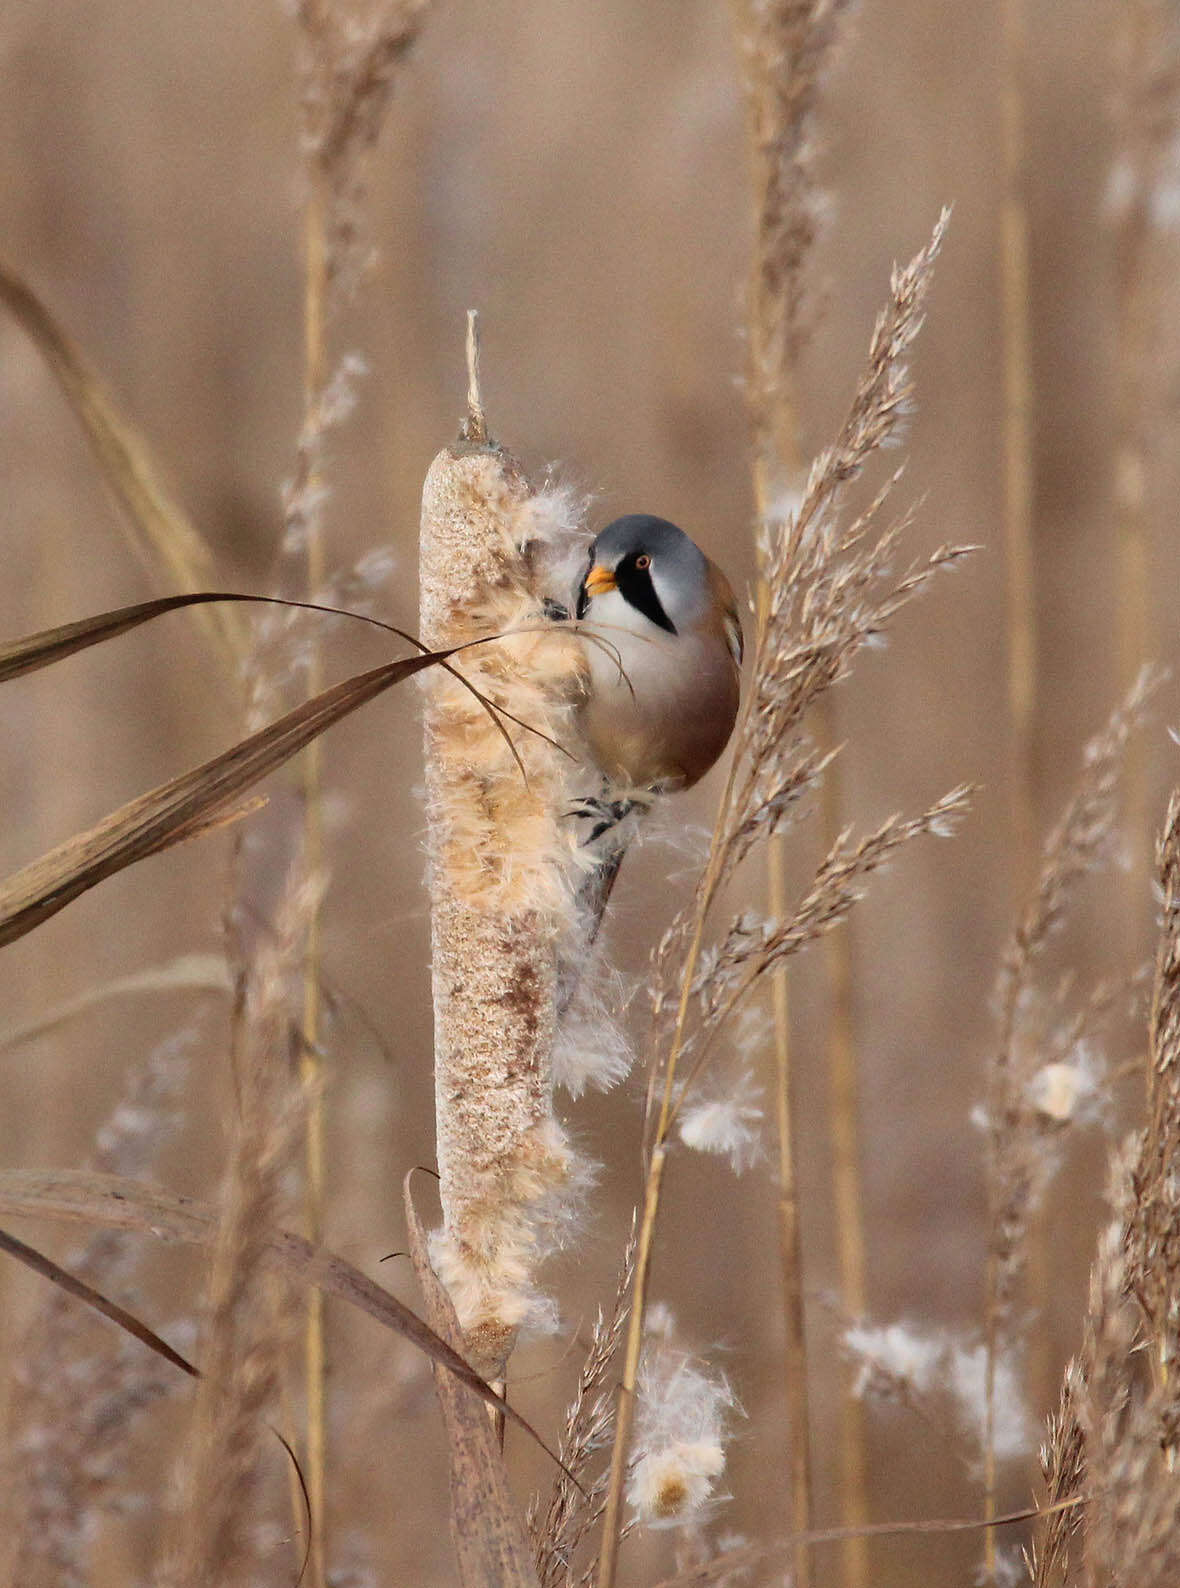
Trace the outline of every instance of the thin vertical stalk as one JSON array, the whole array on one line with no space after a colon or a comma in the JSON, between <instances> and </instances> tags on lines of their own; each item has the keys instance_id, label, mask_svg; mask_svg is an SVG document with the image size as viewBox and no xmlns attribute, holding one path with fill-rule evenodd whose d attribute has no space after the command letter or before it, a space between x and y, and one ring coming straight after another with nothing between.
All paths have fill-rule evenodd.
<instances>
[{"instance_id":1,"label":"thin vertical stalk","mask_svg":"<svg viewBox=\"0 0 1180 1588\"><path fill-rule=\"evenodd\" d=\"M784 1307L785 1344L784 1349L785 1381L789 1429L789 1463L792 1521L795 1538L793 1582L800 1588L811 1588L810 1552L804 1539L810 1528L812 1509L812 1478L810 1452L810 1420L802 1244L798 1202L791 1091L788 975L780 968L772 976L772 1003L775 1038L775 1109L779 1187L777 1208ZM768 877L768 902L772 918L783 919L787 905L781 838L771 842Z\"/></svg>"},{"instance_id":2,"label":"thin vertical stalk","mask_svg":"<svg viewBox=\"0 0 1180 1588\"><path fill-rule=\"evenodd\" d=\"M853 968L850 929L847 925L827 935L824 946L829 989L827 1041L829 1133L836 1241L843 1312L856 1321L868 1315L866 1244L860 1150L859 1070L853 1018ZM840 1471L841 1521L846 1528L865 1529L869 1523L866 1401L847 1379L840 1400ZM870 1580L869 1540L863 1533L846 1539L842 1547L844 1588L867 1588ZM837 762L826 773L821 790L825 843L831 848L842 828L842 783ZM818 702L822 747L826 752L836 748L835 698L829 693Z\"/></svg>"},{"instance_id":3,"label":"thin vertical stalk","mask_svg":"<svg viewBox=\"0 0 1180 1588\"><path fill-rule=\"evenodd\" d=\"M1001 204L1000 251L1002 306L1003 378L1004 526L1007 575L1008 660L1007 685L1011 740L1011 818L1015 840L1012 890L1015 900L1023 897L1035 864L1034 720L1036 705L1036 637L1033 531L1032 384L1029 288L1029 227L1026 185L1025 71L1027 58L1024 0L1005 0L1002 17L1004 60L1001 90L1003 189Z\"/></svg>"},{"instance_id":4,"label":"thin vertical stalk","mask_svg":"<svg viewBox=\"0 0 1180 1588\"><path fill-rule=\"evenodd\" d=\"M811 1560L807 1545L801 1541L810 1531L813 1513L810 1438L810 1418L802 1239L797 1190L794 1114L792 1104L789 975L786 966L779 966L770 975L774 1040L775 1116L778 1181L777 1217L784 1314L784 1382L788 1415L788 1462L792 1526L797 1541L794 1551L794 1580L797 1588L811 1588ZM767 865L767 901L771 919L784 919L786 904L785 840L777 835L769 842ZM764 463L760 458L755 464L757 522L764 523L767 510ZM764 574L760 574L757 592L759 620L764 622L770 594ZM794 423L793 382L783 376L788 406ZM797 447L792 445L795 478L801 470Z\"/></svg>"},{"instance_id":5,"label":"thin vertical stalk","mask_svg":"<svg viewBox=\"0 0 1180 1588\"><path fill-rule=\"evenodd\" d=\"M1013 834L1011 892L1014 903L1022 897L1033 871L1035 838L1034 727L1036 704L1036 649L1033 538L1032 393L1029 298L1029 227L1026 185L1025 79L1027 58L1024 0L1004 0L1001 20L1003 59L1000 88L1002 180L1000 235L1003 367L1003 464L1008 648L1007 685L1010 744L1010 821ZM988 1264L985 1312L986 1367L985 1371L984 1516L989 1522L996 1515L995 1391L998 1342L995 1302L996 1266L993 1252ZM994 1581L996 1562L995 1530L987 1528L984 1542L986 1579ZM1045 1289L1045 1254L1030 1253L1031 1285Z\"/></svg>"},{"instance_id":6,"label":"thin vertical stalk","mask_svg":"<svg viewBox=\"0 0 1180 1588\"><path fill-rule=\"evenodd\" d=\"M753 6L746 0L733 0L735 33L744 70L755 234L748 295L749 392L756 522L765 526L777 491L800 492L805 477L796 388L799 353L814 325L803 272L816 236L813 125L822 79L838 33L842 4L820 0ZM784 1370L790 1417L789 1463L794 1529L805 1534L812 1522L806 1343L802 1297L802 1253L795 1182L787 970L781 966L772 977L780 1249L786 1321ZM846 1311L859 1314L864 1310L863 1233L858 1168L855 1061L850 1004L852 977L847 936L839 932L830 937L826 957L830 991L827 1055L832 1082L828 1115L835 1197L844 1214L836 1226ZM863 1405L849 1394L841 1425L841 1513L846 1526L862 1525L867 1518ZM869 1564L866 1540L850 1537L843 1549L846 1588L867 1588ZM823 805L826 843L830 849L840 833L841 790L837 768L828 767ZM775 839L768 854L768 903L773 916L784 896L784 849ZM824 700L817 713L825 750L834 744L831 702ZM811 1568L806 1550L798 1551L795 1580L806 1588Z\"/></svg>"},{"instance_id":7,"label":"thin vertical stalk","mask_svg":"<svg viewBox=\"0 0 1180 1588\"><path fill-rule=\"evenodd\" d=\"M325 1110L321 1056L321 1012L320 997L321 917L317 893L308 914L303 967L303 1020L299 1067L307 1098L304 1220L307 1237L314 1245L322 1242L325 1183ZM325 1588L326 1576L326 1355L323 1293L313 1286L307 1296L304 1342L307 1479L311 1534L308 1564L310 1588ZM304 378L305 421L309 421L323 394L326 375L325 325L327 286L326 205L323 178L317 164L312 166L305 213ZM303 752L304 862L309 878L321 875L324 856L321 744L317 739ZM314 599L324 582L326 561L321 515L313 512L308 519L306 562L308 599ZM308 659L308 691L314 696L322 687L322 655L313 636ZM314 492L318 485L314 469L307 488Z\"/></svg>"},{"instance_id":8,"label":"thin vertical stalk","mask_svg":"<svg viewBox=\"0 0 1180 1588\"><path fill-rule=\"evenodd\" d=\"M705 923L720 881L724 846L720 840L733 801L737 759L731 758L726 783L718 809L707 863L697 899L695 917L683 967L678 1008L664 1072L664 1086L646 1174L622 1377L617 1398L614 1438L603 1517L602 1538L598 1563L597 1588L614 1588L621 1534L624 1488L642 1346L653 1245L660 1204L676 1074L685 1039L692 991L703 945ZM748 696L734 734L738 740L750 708Z\"/></svg>"},{"instance_id":9,"label":"thin vertical stalk","mask_svg":"<svg viewBox=\"0 0 1180 1588\"><path fill-rule=\"evenodd\" d=\"M1159 0L1128 0L1119 10L1117 46L1116 167L1123 191L1113 219L1115 321L1113 502L1116 537L1117 647L1120 689L1128 689L1142 664L1151 630L1150 574L1150 483L1153 461L1148 422L1152 406L1153 344L1161 318L1160 291L1153 256L1154 209L1173 154L1180 91L1177 26L1173 9ZM1127 928L1132 930L1149 869L1148 764L1143 744L1130 749L1127 771Z\"/></svg>"}]
</instances>

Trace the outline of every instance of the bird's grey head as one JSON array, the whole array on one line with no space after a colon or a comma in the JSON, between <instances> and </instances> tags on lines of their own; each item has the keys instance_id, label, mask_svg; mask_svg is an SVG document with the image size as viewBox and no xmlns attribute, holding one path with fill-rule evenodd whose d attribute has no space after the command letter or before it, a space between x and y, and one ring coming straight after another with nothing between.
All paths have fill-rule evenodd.
<instances>
[{"instance_id":1,"label":"bird's grey head","mask_svg":"<svg viewBox=\"0 0 1180 1588\"><path fill-rule=\"evenodd\" d=\"M656 625L673 634L698 615L708 598L707 560L691 538L670 521L652 515L634 514L616 519L602 530L591 547L589 568L577 595L577 617L584 617L594 596L616 588L627 602Z\"/></svg>"}]
</instances>

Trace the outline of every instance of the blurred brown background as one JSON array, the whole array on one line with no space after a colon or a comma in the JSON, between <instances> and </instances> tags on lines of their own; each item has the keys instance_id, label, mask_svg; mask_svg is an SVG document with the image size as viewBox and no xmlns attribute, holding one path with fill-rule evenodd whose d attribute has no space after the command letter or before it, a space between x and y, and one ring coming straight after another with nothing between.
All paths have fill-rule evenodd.
<instances>
[{"instance_id":1,"label":"blurred brown background","mask_svg":"<svg viewBox=\"0 0 1180 1588\"><path fill-rule=\"evenodd\" d=\"M440 1L399 78L387 131L368 170L372 271L332 341L368 361L355 418L333 439L328 519L333 567L389 542L398 559L380 613L413 627L418 493L432 454L453 435L464 394L462 316L476 305L484 320L484 393L494 430L526 459L594 492L593 523L639 509L678 520L742 583L753 575L741 304L751 225L742 110L728 10L718 0ZM960 839L916 847L878 881L852 924L871 1315L969 1331L979 1323L985 1251L981 1138L968 1121L993 1039L990 993L1012 906L1001 487L1001 350L997 266L1000 44L995 9L930 0L864 0L831 78L819 121L830 222L810 276L828 303L800 376L807 448L827 442L848 402L893 262L917 252L944 202L955 210L914 366L918 396L904 497L923 499L910 547L971 540L984 549L908 611L839 695L846 817L863 827L971 779L983 787ZM42 292L142 426L177 493L215 546L223 586L268 587L302 407L300 203L293 26L278 6L10 1L0 22L0 253ZM1028 60L1038 658L1036 786L1043 826L1057 813L1081 751L1118 696L1112 484L1114 273L1107 193L1118 0L1033 1ZM324 963L344 1002L332 1032L330 1241L364 1268L401 1244L400 1175L432 1154L429 1008L416 701L408 690L364 710L325 740L332 822ZM241 718L180 615L3 690L0 861L6 871L235 737ZM722 1360L750 1414L732 1448L724 1526L766 1538L786 1526L779 1299L768 1169L735 1180L725 1166L688 1156L675 1164L655 1281L690 1342ZM0 633L11 636L155 593L130 552L83 440L37 354L12 323L0 320ZM451 1582L442 1440L423 1364L375 1329L332 1312L333 1554L384 1584ZM208 1192L227 1098L224 1002L177 993L116 1001L38 1042L3 1053L2 1163L15 1166L82 1163L134 1060L197 1019L185 1128L155 1172L176 1189ZM187 951L217 951L229 840L214 836L111 880L0 957L0 1024L18 1024L77 992ZM835 1457L840 1368L835 1339L822 954L794 971L818 1521L839 1520ZM571 1330L608 1294L636 1181L641 1076L613 1095L569 1106L574 1133L605 1166L583 1250L553 1276ZM976 1514L979 1490L938 1434L899 1410L870 1412L873 1519ZM1083 1134L1048 1205L1051 1263L1038 1335L1053 1375L1074 1345L1102 1190L1102 1143ZM1152 607L1142 653L1167 661L1177 645L1174 449L1176 292L1155 339ZM1126 969L1151 950L1152 899L1113 875L1085 892L1063 956L1082 980ZM618 894L615 952L636 976L686 880L686 862L658 844L629 868ZM978 1540L923 1538L874 1545L875 1584L969 1582ZM522 1357L520 1404L550 1429L574 1371L563 1336ZM144 1308L160 1324L192 1306L195 1257L146 1252ZM96 1557L96 1582L143 1570L157 1483L145 1516L112 1520ZM1147 733L1149 821L1158 825L1176 754L1157 720ZM378 640L337 627L326 640L330 676L382 659ZM669 1545L629 1545L631 1582L653 1582L670 1568ZM177 1412L163 1407L137 1429L144 1460L176 1434ZM8 1327L27 1318L35 1287L3 1274ZM712 783L676 807L685 824L708 822ZM1009 1468L1003 1501L1025 1503L1031 1469ZM840 1583L839 1552L817 1555L817 1581ZM814 846L814 818L791 865L799 882ZM522 1451L521 1486L545 1475ZM59 1255L69 1235L35 1231Z\"/></svg>"}]
</instances>

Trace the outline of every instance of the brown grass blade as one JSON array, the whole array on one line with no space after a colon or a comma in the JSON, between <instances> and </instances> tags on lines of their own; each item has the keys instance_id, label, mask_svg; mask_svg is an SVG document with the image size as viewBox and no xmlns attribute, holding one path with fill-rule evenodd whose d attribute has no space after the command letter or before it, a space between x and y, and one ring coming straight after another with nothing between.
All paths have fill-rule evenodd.
<instances>
[{"instance_id":1,"label":"brown grass blade","mask_svg":"<svg viewBox=\"0 0 1180 1588\"><path fill-rule=\"evenodd\" d=\"M369 615L326 604L248 593L220 591L201 591L164 597L107 611L0 644L0 683L50 665L90 646L111 639L171 611L188 606L217 603L245 603L275 605L359 621L405 640L425 654L427 650L412 634Z\"/></svg>"},{"instance_id":2,"label":"brown grass blade","mask_svg":"<svg viewBox=\"0 0 1180 1588\"><path fill-rule=\"evenodd\" d=\"M130 521L129 543L138 558L153 578L164 568L185 593L197 591L207 582L213 563L212 553L200 532L163 486L147 444L132 424L121 414L111 393L80 349L24 280L0 263L0 301L9 309L44 357L87 436L102 473ZM208 638L234 668L247 654L247 637L241 624L231 612L208 613L203 626Z\"/></svg>"},{"instance_id":3,"label":"brown grass blade","mask_svg":"<svg viewBox=\"0 0 1180 1588\"><path fill-rule=\"evenodd\" d=\"M125 1331L191 1377L199 1377L199 1371L138 1318L34 1248L0 1229L0 1248L78 1300L105 1316Z\"/></svg>"},{"instance_id":4,"label":"brown grass blade","mask_svg":"<svg viewBox=\"0 0 1180 1588\"><path fill-rule=\"evenodd\" d=\"M0 1030L0 1054L40 1038L108 1002L148 994L182 992L230 993L232 986L228 966L223 955L193 953L181 955L168 962L104 982L43 1010L30 1020Z\"/></svg>"},{"instance_id":5,"label":"brown grass blade","mask_svg":"<svg viewBox=\"0 0 1180 1588\"><path fill-rule=\"evenodd\" d=\"M537 1588L537 1579L522 1521L515 1511L508 1487L504 1461L493 1425L480 1405L463 1390L453 1375L435 1371L435 1383L447 1435L451 1496L451 1530L463 1588ZM424 1297L427 1313L436 1329L453 1345L462 1343L462 1331L449 1296L429 1264L424 1232L413 1205L409 1174L404 1181L404 1202L412 1262Z\"/></svg>"},{"instance_id":6,"label":"brown grass blade","mask_svg":"<svg viewBox=\"0 0 1180 1588\"><path fill-rule=\"evenodd\" d=\"M446 651L397 660L354 676L329 689L214 758L126 804L89 829L65 841L0 884L0 947L17 940L107 877L206 828L240 796L336 722L402 680L455 653Z\"/></svg>"},{"instance_id":7,"label":"brown grass blade","mask_svg":"<svg viewBox=\"0 0 1180 1588\"><path fill-rule=\"evenodd\" d=\"M198 593L167 597L108 611L0 644L0 683L50 665L88 647L122 634L164 613L183 607L223 600L266 599L207 593Z\"/></svg>"},{"instance_id":8,"label":"brown grass blade","mask_svg":"<svg viewBox=\"0 0 1180 1588\"><path fill-rule=\"evenodd\" d=\"M0 1215L39 1217L153 1234L163 1241L211 1247L218 1237L218 1212L212 1205L138 1180L91 1170L0 1170ZM530 1423L503 1400L448 1342L412 1311L345 1260L291 1232L273 1229L266 1237L267 1258L302 1284L315 1285L326 1294L343 1300L401 1336L459 1379L486 1403L515 1424L553 1458L552 1453Z\"/></svg>"},{"instance_id":9,"label":"brown grass blade","mask_svg":"<svg viewBox=\"0 0 1180 1588\"><path fill-rule=\"evenodd\" d=\"M55 627L0 645L0 683L63 659L87 647L115 637L174 609L201 604L245 602L282 606L360 621L406 641L426 656L429 650L414 634L375 617L328 604L237 592L200 591L185 595L172 596L107 611L91 617ZM524 777L524 766L512 740L500 719L505 718L525 731L537 735L567 756L571 753L553 738L499 706L454 668L443 667L468 689L491 719Z\"/></svg>"},{"instance_id":10,"label":"brown grass blade","mask_svg":"<svg viewBox=\"0 0 1180 1588\"><path fill-rule=\"evenodd\" d=\"M213 568L213 554L197 526L165 489L145 440L119 409L101 376L25 280L0 263L0 299L35 345L52 372L85 433L103 476L128 516L130 547L153 579L164 568L183 592L199 591ZM233 668L247 655L246 631L233 613L219 612L206 614L203 629L212 644Z\"/></svg>"}]
</instances>

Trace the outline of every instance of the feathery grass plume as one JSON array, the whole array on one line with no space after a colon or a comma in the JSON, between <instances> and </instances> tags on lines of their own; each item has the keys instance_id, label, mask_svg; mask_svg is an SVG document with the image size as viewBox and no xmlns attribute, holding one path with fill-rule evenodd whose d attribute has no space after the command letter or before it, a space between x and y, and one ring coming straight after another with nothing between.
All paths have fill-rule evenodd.
<instances>
[{"instance_id":1,"label":"feathery grass plume","mask_svg":"<svg viewBox=\"0 0 1180 1588\"><path fill-rule=\"evenodd\" d=\"M627 1316L627 1299L632 1280L637 1238L634 1220L624 1251L615 1298L609 1314L598 1313L575 1393L569 1406L558 1452L565 1470L557 1473L543 1521L537 1497L530 1504L527 1521L535 1547L539 1588L567 1588L574 1582L574 1557L591 1529L602 1517L607 1476L605 1467L593 1474L590 1469L608 1443L615 1418L611 1368L620 1345ZM571 1479L581 1482L581 1491Z\"/></svg>"},{"instance_id":2,"label":"feathery grass plume","mask_svg":"<svg viewBox=\"0 0 1180 1588\"><path fill-rule=\"evenodd\" d=\"M1053 1588L1070 1580L1070 1552L1075 1546L1084 1517L1083 1509L1074 1502L1082 1492L1086 1472L1083 1436L1076 1409L1082 1371L1079 1358L1067 1364L1057 1412L1051 1412L1046 1420L1046 1436L1040 1451L1040 1467L1046 1486L1045 1503L1050 1512L1045 1522L1040 1543L1034 1541L1030 1551L1030 1576L1036 1588Z\"/></svg>"},{"instance_id":3,"label":"feathery grass plume","mask_svg":"<svg viewBox=\"0 0 1180 1588\"><path fill-rule=\"evenodd\" d=\"M1051 1421L1042 1466L1050 1499L1086 1498L1076 1518L1062 1514L1049 1520L1035 1562L1035 1588L1071 1582L1080 1552L1091 1578L1119 1588L1176 1581L1180 1566L1180 1490L1175 1455L1180 1438L1180 1393L1175 1364L1180 1338L1180 1218L1175 1166L1180 1156L1180 795L1173 794L1157 855L1162 911L1149 1032L1150 1067L1147 1124L1112 1155L1109 1196L1114 1217L1100 1236L1082 1347L1067 1369L1059 1411Z\"/></svg>"},{"instance_id":4,"label":"feathery grass plume","mask_svg":"<svg viewBox=\"0 0 1180 1588\"><path fill-rule=\"evenodd\" d=\"M1066 1417L1058 1423L1056 1455L1060 1464L1049 1468L1050 1493L1085 1494L1080 1526L1075 1530L1052 1518L1033 1579L1039 1585L1079 1580L1069 1572L1070 1562L1090 1580L1119 1588L1163 1588L1176 1582L1180 1573L1180 1485L1173 1462L1178 1402L1174 1372L1164 1370L1159 1360L1143 1372L1144 1318L1137 1300L1139 1258L1149 1241L1150 1218L1139 1177L1153 1132L1151 1126L1131 1148L1115 1155L1112 1167L1114 1218L1101 1233L1091 1283L1085 1342L1067 1377ZM1160 1282L1175 1297L1180 1268L1174 1252L1156 1254L1161 1271ZM1153 1354L1162 1342L1149 1317L1147 1345ZM1165 929L1175 951L1174 926ZM1174 1316L1163 1324L1174 1333Z\"/></svg>"},{"instance_id":5,"label":"feathery grass plume","mask_svg":"<svg viewBox=\"0 0 1180 1588\"><path fill-rule=\"evenodd\" d=\"M300 964L297 950L315 901L316 884L296 881L285 891L273 936L261 940L239 994L241 1014L235 1025L235 1115L232 1125L219 1228L213 1253L199 1361L203 1371L183 1452L178 1509L156 1580L170 1588L199 1588L256 1582L260 1566L256 1555L264 1448L280 1462L283 1454L264 1422L278 1395L282 1356L294 1323L288 1308L277 1303L267 1250L284 1208L283 1180L293 1161L306 1099L293 1081L291 1058L290 983Z\"/></svg>"},{"instance_id":6,"label":"feathery grass plume","mask_svg":"<svg viewBox=\"0 0 1180 1588\"><path fill-rule=\"evenodd\" d=\"M748 350L747 397L754 427L756 467L762 483L760 512L776 492L794 486L800 463L794 371L814 323L803 268L818 235L822 207L815 179L814 119L819 92L851 0L733 0L734 24L742 64L753 171L756 225L747 304ZM776 466L784 478L774 480Z\"/></svg>"},{"instance_id":7,"label":"feathery grass plume","mask_svg":"<svg viewBox=\"0 0 1180 1588\"><path fill-rule=\"evenodd\" d=\"M901 1404L918 1415L929 1426L944 1436L952 1425L967 1435L976 1451L982 1453L986 1430L985 1389L986 1353L980 1341L963 1339L950 1330L926 1331L900 1322L877 1327L864 1322L846 1326L841 1340L857 1371L854 1392L858 1397ZM994 1437L997 1451L1005 1458L1019 1457L1030 1450L1030 1424L1017 1370L1006 1362L997 1376L996 1401L998 1409Z\"/></svg>"},{"instance_id":8,"label":"feathery grass plume","mask_svg":"<svg viewBox=\"0 0 1180 1588\"><path fill-rule=\"evenodd\" d=\"M2 1485L3 1524L0 1528L0 1582L28 1588L83 1588L92 1582L92 1553L103 1507L131 1502L122 1482L135 1423L147 1409L185 1383L180 1373L58 1289L51 1289L38 1309L15 1354L5 1429L7 1454ZM125 1095L97 1135L95 1168L110 1173L143 1175L180 1118L176 1099L186 1074L190 1032L166 1041L132 1076ZM68 1265L74 1274L116 1292L132 1283L140 1247L124 1231L108 1230L94 1235Z\"/></svg>"},{"instance_id":9,"label":"feathery grass plume","mask_svg":"<svg viewBox=\"0 0 1180 1588\"><path fill-rule=\"evenodd\" d=\"M293 10L300 28L303 143L313 189L309 202L320 211L312 230L319 231L322 259L310 263L309 275L322 271L325 289L335 288L337 301L346 295L358 269L357 246L365 158L378 139L392 94L396 67L415 42L430 0L294 0ZM319 333L308 342L323 341Z\"/></svg>"},{"instance_id":10,"label":"feathery grass plume","mask_svg":"<svg viewBox=\"0 0 1180 1588\"><path fill-rule=\"evenodd\" d=\"M537 1263L555 1240L583 1172L553 1113L551 1058L555 1033L557 940L573 923L570 850L559 821L568 807L567 758L551 740L569 741L582 661L576 640L543 621L548 575L573 529L561 517L566 500L533 493L518 464L489 438L475 403L462 438L435 457L424 484L421 532L421 631L424 641L455 645L516 629L514 637L465 652L461 671L530 731L516 734L518 765L500 733L456 681L446 676L428 692L425 719L427 808L432 922L437 1141L443 1221L431 1253L470 1342L474 1364L499 1377L522 1324L544 1324L549 1309L536 1287Z\"/></svg>"},{"instance_id":11,"label":"feathery grass plume","mask_svg":"<svg viewBox=\"0 0 1180 1588\"><path fill-rule=\"evenodd\" d=\"M610 1588L614 1582L648 1279L670 1134L692 1086L710 1058L710 1038L762 976L845 918L861 894L866 877L913 837L949 834L966 807L969 790L957 788L912 821L892 818L859 842L842 833L793 914L769 922L741 916L715 946L707 940L714 909L726 884L757 845L783 829L795 804L814 787L826 760L804 741L800 720L813 701L850 667L853 657L942 568L956 562L966 548L943 547L898 577L889 568L905 521L869 536L890 486L848 526L836 521L843 490L880 446L897 436L910 393L904 360L921 324L922 308L948 215L942 213L930 242L906 268L893 270L890 302L875 324L866 368L836 442L816 457L796 516L769 524L765 557L768 597L758 614L750 680L735 733L733 755L707 861L690 906L665 934L655 953L652 979L653 1059L649 1075L646 1174L634 1289L599 1563L598 1588Z\"/></svg>"},{"instance_id":12,"label":"feathery grass plume","mask_svg":"<svg viewBox=\"0 0 1180 1588\"><path fill-rule=\"evenodd\" d=\"M740 1068L719 1078L717 1074L688 1101L680 1114L678 1128L681 1141L692 1150L727 1158L735 1174L741 1174L765 1157L762 1127L765 1115L764 1092L749 1068Z\"/></svg>"},{"instance_id":13,"label":"feathery grass plume","mask_svg":"<svg viewBox=\"0 0 1180 1588\"><path fill-rule=\"evenodd\" d=\"M994 1508L996 1480L995 1419L995 1381L1001 1358L1008 1346L1032 1220L1057 1161L1052 1144L1063 1118L1073 1117L1084 1075L1077 1049L1069 1062L1043 1041L1043 1004L1036 998L1035 973L1077 884L1108 856L1117 809L1117 792L1127 745L1165 675L1145 668L1105 728L1086 746L1080 783L1046 842L1038 884L1005 949L998 990L999 1038L989 1070L985 1115L990 1242L985 1298L987 1431L984 1454L986 1502ZM1067 1029L1067 1016L1058 1004L1047 1024L1061 1031Z\"/></svg>"}]
</instances>

